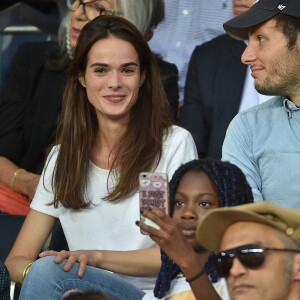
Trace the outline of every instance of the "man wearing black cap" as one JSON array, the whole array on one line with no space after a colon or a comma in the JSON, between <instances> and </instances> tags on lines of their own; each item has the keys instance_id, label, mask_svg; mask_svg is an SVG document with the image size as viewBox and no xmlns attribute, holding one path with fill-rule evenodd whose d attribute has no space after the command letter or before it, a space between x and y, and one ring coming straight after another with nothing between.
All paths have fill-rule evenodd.
<instances>
[{"instance_id":1,"label":"man wearing black cap","mask_svg":"<svg viewBox=\"0 0 300 300\"><path fill-rule=\"evenodd\" d=\"M225 31L234 38L242 40L249 39L249 43L242 56L242 62L250 66L255 82L255 87L259 93L270 95L280 95L264 103L249 109L237 115L233 120L228 128L223 146L223 160L236 164L244 172L253 191L255 201L261 201L267 199L280 206L286 206L300 209L300 185L298 181L300 177L300 61L300 0L257 0L255 4L246 12L232 19L224 24Z\"/></svg>"},{"instance_id":2,"label":"man wearing black cap","mask_svg":"<svg viewBox=\"0 0 300 300\"><path fill-rule=\"evenodd\" d=\"M217 159L221 159L222 153L222 146L228 126L237 113L245 110L253 106L264 102L273 96L260 95L255 89L249 66L245 65L241 62L241 56L246 47L245 41L235 40L225 33L216 38L196 47L190 59L188 71L185 83L184 103L180 109L178 123L193 134L199 157L209 157ZM232 0L232 10L234 15L237 16L249 9L256 0Z\"/></svg>"},{"instance_id":3,"label":"man wearing black cap","mask_svg":"<svg viewBox=\"0 0 300 300\"><path fill-rule=\"evenodd\" d=\"M235 207L216 209L207 214L200 224L197 230L197 239L200 245L216 253L214 264L219 277L225 277L231 300L300 300L300 210L279 207L268 202L264 202L241 205Z\"/></svg>"}]
</instances>

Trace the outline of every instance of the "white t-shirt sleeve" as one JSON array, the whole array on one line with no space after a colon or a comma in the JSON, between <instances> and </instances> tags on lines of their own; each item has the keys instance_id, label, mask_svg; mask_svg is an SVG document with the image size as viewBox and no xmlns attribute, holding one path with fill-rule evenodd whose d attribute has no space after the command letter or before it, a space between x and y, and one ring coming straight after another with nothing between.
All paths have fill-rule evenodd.
<instances>
[{"instance_id":1,"label":"white t-shirt sleeve","mask_svg":"<svg viewBox=\"0 0 300 300\"><path fill-rule=\"evenodd\" d=\"M172 126L169 134L164 143L163 151L161 160L158 167L156 171L165 170L168 174L170 180L174 173L181 165L194 159L198 159L197 150L193 139L190 133L186 130L180 127L176 126Z\"/></svg>"}]
</instances>

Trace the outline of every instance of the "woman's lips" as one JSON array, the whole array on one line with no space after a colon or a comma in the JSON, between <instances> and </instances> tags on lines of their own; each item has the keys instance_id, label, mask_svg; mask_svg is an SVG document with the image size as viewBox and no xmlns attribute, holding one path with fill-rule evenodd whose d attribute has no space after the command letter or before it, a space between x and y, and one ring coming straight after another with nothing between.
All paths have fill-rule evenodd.
<instances>
[{"instance_id":1,"label":"woman's lips","mask_svg":"<svg viewBox=\"0 0 300 300\"><path fill-rule=\"evenodd\" d=\"M187 230L183 229L182 232L185 237L190 237L195 236L195 234L196 230Z\"/></svg>"},{"instance_id":2,"label":"woman's lips","mask_svg":"<svg viewBox=\"0 0 300 300\"><path fill-rule=\"evenodd\" d=\"M180 226L183 234L185 237L194 237L196 232L197 227L192 225L185 224L181 224Z\"/></svg>"},{"instance_id":3,"label":"woman's lips","mask_svg":"<svg viewBox=\"0 0 300 300\"><path fill-rule=\"evenodd\" d=\"M81 31L81 30L74 28L71 29L71 34L76 37L78 37L80 35Z\"/></svg>"},{"instance_id":4,"label":"woman's lips","mask_svg":"<svg viewBox=\"0 0 300 300\"><path fill-rule=\"evenodd\" d=\"M123 101L126 97L126 95L120 94L116 95L107 95L103 97L108 101L115 103L118 103Z\"/></svg>"},{"instance_id":5,"label":"woman's lips","mask_svg":"<svg viewBox=\"0 0 300 300\"><path fill-rule=\"evenodd\" d=\"M246 284L241 283L241 284L234 285L233 289L234 293L243 293L248 291L252 289L253 289L253 285L252 285L245 283Z\"/></svg>"}]
</instances>

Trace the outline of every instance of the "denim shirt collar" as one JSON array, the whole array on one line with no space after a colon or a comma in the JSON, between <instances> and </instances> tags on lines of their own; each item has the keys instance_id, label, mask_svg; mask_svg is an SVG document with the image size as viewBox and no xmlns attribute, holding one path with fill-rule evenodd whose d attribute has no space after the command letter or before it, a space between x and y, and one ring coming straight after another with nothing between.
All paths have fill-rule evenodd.
<instances>
[{"instance_id":1,"label":"denim shirt collar","mask_svg":"<svg viewBox=\"0 0 300 300\"><path fill-rule=\"evenodd\" d=\"M292 113L295 111L299 111L299 107L297 107L294 103L294 102L289 99L285 97L284 99L283 97L283 105L288 114L288 118L291 118L292 117Z\"/></svg>"}]
</instances>

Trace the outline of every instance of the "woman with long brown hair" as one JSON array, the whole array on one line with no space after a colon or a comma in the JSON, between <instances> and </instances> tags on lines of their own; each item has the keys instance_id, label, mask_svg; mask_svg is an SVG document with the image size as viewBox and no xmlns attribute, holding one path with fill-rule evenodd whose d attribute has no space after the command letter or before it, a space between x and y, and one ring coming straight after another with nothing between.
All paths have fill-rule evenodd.
<instances>
[{"instance_id":1,"label":"woman with long brown hair","mask_svg":"<svg viewBox=\"0 0 300 300\"><path fill-rule=\"evenodd\" d=\"M138 182L139 172L152 171L167 173L170 177L181 164L196 157L196 149L191 136L186 130L173 125L167 101L162 87L156 62L144 38L134 26L123 18L112 16L100 16L87 24L81 32L69 72L69 77L65 92L57 142L51 150L28 215L17 240L6 261L8 269L13 280L21 283L25 279L21 294L21 299L59 299L67 291L74 288L85 289L95 288L101 290L114 299L124 299L125 286L129 293L125 299L141 299L144 294L142 290L151 290L154 285L154 277L160 269L160 252L155 243L147 236L141 235L134 222L139 217ZM58 217L60 219L70 250L58 253L51 251L40 254L41 259L35 261ZM109 270L118 274L112 274L101 269Z\"/></svg>"},{"instance_id":2,"label":"woman with long brown hair","mask_svg":"<svg viewBox=\"0 0 300 300\"><path fill-rule=\"evenodd\" d=\"M164 0L69 0L69 11L62 20L56 41L25 43L20 46L10 68L10 76L6 86L0 93L0 212L11 214L22 214L27 215L31 201L35 193L45 162L46 149L54 142L62 104L63 93L67 80L67 72L74 55L74 50L82 28L86 24L99 15L110 14L120 15L135 25L143 35L146 40L150 40L156 27L164 17ZM178 105L178 87L177 83L178 73L176 65L167 62L157 55L155 55L160 71L160 77L173 114L173 119L176 120Z\"/></svg>"}]
</instances>

